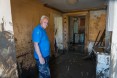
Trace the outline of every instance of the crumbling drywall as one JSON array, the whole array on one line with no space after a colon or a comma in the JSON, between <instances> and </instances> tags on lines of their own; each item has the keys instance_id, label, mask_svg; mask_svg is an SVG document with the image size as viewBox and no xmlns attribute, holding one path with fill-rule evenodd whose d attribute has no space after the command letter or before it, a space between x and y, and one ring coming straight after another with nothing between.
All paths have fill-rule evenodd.
<instances>
[{"instance_id":1,"label":"crumbling drywall","mask_svg":"<svg viewBox=\"0 0 117 78\"><path fill-rule=\"evenodd\" d=\"M104 53L98 53L96 54L97 60L96 58L97 63L96 68L96 78L109 78L110 68L110 54Z\"/></svg>"},{"instance_id":2,"label":"crumbling drywall","mask_svg":"<svg viewBox=\"0 0 117 78\"><path fill-rule=\"evenodd\" d=\"M13 28L11 14L10 0L0 0L0 78L18 78L18 74L17 70L16 59L15 46L14 39Z\"/></svg>"}]
</instances>

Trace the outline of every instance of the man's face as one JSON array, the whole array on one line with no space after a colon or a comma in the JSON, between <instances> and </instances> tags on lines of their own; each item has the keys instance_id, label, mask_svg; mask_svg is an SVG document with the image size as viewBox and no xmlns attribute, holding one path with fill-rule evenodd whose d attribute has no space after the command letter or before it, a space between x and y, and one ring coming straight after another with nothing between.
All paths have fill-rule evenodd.
<instances>
[{"instance_id":1,"label":"man's face","mask_svg":"<svg viewBox=\"0 0 117 78\"><path fill-rule=\"evenodd\" d=\"M49 19L45 18L40 21L41 25L44 29L47 27L48 23L48 20Z\"/></svg>"}]
</instances>

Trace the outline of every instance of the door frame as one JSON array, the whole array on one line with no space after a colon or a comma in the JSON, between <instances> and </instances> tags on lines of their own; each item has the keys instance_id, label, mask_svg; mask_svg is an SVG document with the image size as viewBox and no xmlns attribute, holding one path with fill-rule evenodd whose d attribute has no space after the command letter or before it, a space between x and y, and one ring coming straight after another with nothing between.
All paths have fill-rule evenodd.
<instances>
[{"instance_id":1,"label":"door frame","mask_svg":"<svg viewBox=\"0 0 117 78\"><path fill-rule=\"evenodd\" d=\"M85 43L84 43L84 51L85 53L87 52L88 38L89 38L88 32L89 33L89 12L88 11L84 11L85 12L65 13L65 14L63 14L63 17L67 17L68 18L69 16L85 16ZM64 22L63 23L64 28L63 29L67 29L67 34L68 36L66 38L68 38L66 42L68 42L69 41L69 32L68 29L69 29L68 27L69 27L69 24L67 23L67 25L68 27L65 27ZM64 43L65 46L67 44L67 47L68 47L68 43ZM67 19L67 22L69 22L69 20ZM66 31L63 31L63 32L66 32ZM65 35L64 35L65 36ZM68 48L67 49L68 49Z\"/></svg>"}]
</instances>

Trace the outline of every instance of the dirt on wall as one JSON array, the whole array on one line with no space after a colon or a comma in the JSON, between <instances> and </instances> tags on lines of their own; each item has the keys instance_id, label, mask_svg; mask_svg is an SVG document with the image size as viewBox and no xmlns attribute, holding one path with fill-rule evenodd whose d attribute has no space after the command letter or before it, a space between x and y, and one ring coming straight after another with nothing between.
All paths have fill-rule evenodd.
<instances>
[{"instance_id":1,"label":"dirt on wall","mask_svg":"<svg viewBox=\"0 0 117 78\"><path fill-rule=\"evenodd\" d=\"M53 54L54 48L54 21L53 14L57 14L61 15L61 13L48 8L43 6L38 0L11 0L12 17L13 21L14 31L15 40L16 44L16 52L17 56L31 51L33 48L33 46L31 38L32 31L35 26L39 24L40 20L40 17L43 15L47 15L49 18L49 24L46 30L50 40L51 44L51 54Z\"/></svg>"},{"instance_id":2,"label":"dirt on wall","mask_svg":"<svg viewBox=\"0 0 117 78\"><path fill-rule=\"evenodd\" d=\"M26 78L32 77L30 78L35 78L34 74L37 72L36 67L35 61L33 55L33 44L31 39L32 31L34 28L35 27L39 24L40 20L40 17L43 15L45 15L49 17L49 24L46 30L49 37L49 38L51 45L51 55L55 54L54 53L54 16L53 18L54 14L62 15L61 14L61 13L48 8L43 6L38 0L11 0L11 8L13 24L14 34L16 50L17 65L18 65L19 78L21 77Z\"/></svg>"},{"instance_id":3,"label":"dirt on wall","mask_svg":"<svg viewBox=\"0 0 117 78\"><path fill-rule=\"evenodd\" d=\"M63 15L66 17L68 16L66 15L75 15L86 16L86 19L85 24L86 22L85 26L86 24L85 29L85 33L86 31L85 36L85 47L87 47L89 41L95 41L97 36L100 30L101 34L104 30L106 25L106 10L93 10L95 11L91 10L93 11L80 12L72 13L67 13ZM66 33L70 32L68 30L68 25L66 21L65 22L66 18L63 17L63 21L64 25L63 23L64 29L64 34L63 32L64 36L64 44L65 48L64 46L65 49L66 47L68 43L67 43L69 40L68 34ZM99 38L101 35L100 33ZM68 19L67 20L68 22Z\"/></svg>"},{"instance_id":4,"label":"dirt on wall","mask_svg":"<svg viewBox=\"0 0 117 78\"><path fill-rule=\"evenodd\" d=\"M104 30L106 25L106 10L99 10L97 11L90 11L89 25L89 41L95 41L97 36L99 32L99 30L102 34ZM101 34L100 35L101 37ZM99 38L100 38L100 37L99 36Z\"/></svg>"},{"instance_id":5,"label":"dirt on wall","mask_svg":"<svg viewBox=\"0 0 117 78\"><path fill-rule=\"evenodd\" d=\"M0 78L18 78L17 71L16 59L15 54L15 48L14 41L14 37L13 33L12 33L9 31L5 30L4 26L5 27L6 20L5 22L4 19L2 23L0 23L0 30L1 28L0 33Z\"/></svg>"}]
</instances>

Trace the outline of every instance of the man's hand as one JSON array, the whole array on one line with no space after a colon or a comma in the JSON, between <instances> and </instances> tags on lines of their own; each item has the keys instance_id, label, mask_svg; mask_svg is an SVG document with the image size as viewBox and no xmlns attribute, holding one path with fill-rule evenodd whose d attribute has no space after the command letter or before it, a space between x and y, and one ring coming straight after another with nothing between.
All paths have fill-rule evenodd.
<instances>
[{"instance_id":1,"label":"man's hand","mask_svg":"<svg viewBox=\"0 0 117 78\"><path fill-rule=\"evenodd\" d=\"M45 62L44 58L43 58L41 53L40 50L40 49L37 42L34 42L34 47L39 58L40 65L41 64L45 64Z\"/></svg>"},{"instance_id":2,"label":"man's hand","mask_svg":"<svg viewBox=\"0 0 117 78\"><path fill-rule=\"evenodd\" d=\"M45 61L43 57L39 57L40 64L45 64Z\"/></svg>"}]
</instances>

